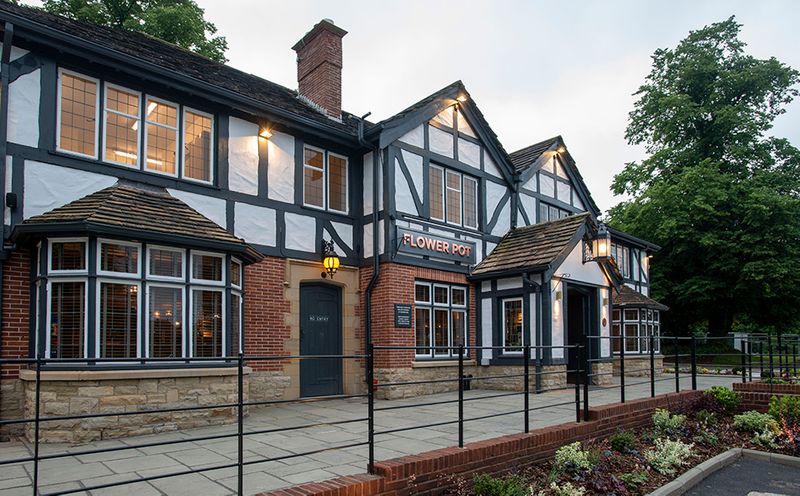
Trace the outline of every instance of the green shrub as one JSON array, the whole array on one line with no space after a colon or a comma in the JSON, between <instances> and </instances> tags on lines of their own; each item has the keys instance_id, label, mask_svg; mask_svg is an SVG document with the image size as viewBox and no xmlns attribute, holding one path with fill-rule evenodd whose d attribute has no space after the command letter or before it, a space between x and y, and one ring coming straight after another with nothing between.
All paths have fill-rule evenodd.
<instances>
[{"instance_id":1,"label":"green shrub","mask_svg":"<svg viewBox=\"0 0 800 496\"><path fill-rule=\"evenodd\" d=\"M755 434L752 440L753 443L761 446L773 449L777 449L779 446L776 440L776 434L771 428L767 428L762 431Z\"/></svg>"},{"instance_id":2,"label":"green shrub","mask_svg":"<svg viewBox=\"0 0 800 496\"><path fill-rule=\"evenodd\" d=\"M741 395L737 392L722 386L713 386L703 394L712 396L720 406L724 410L729 413L736 411L741 403Z\"/></svg>"},{"instance_id":3,"label":"green shrub","mask_svg":"<svg viewBox=\"0 0 800 496\"><path fill-rule=\"evenodd\" d=\"M769 406L769 414L776 422L781 423L784 421L791 425L794 421L800 421L800 396L774 396L770 399Z\"/></svg>"},{"instance_id":4,"label":"green shrub","mask_svg":"<svg viewBox=\"0 0 800 496\"><path fill-rule=\"evenodd\" d=\"M627 489L635 489L640 486L646 483L648 479L648 473L643 470L627 473L623 474L619 477L625 485Z\"/></svg>"},{"instance_id":5,"label":"green shrub","mask_svg":"<svg viewBox=\"0 0 800 496\"><path fill-rule=\"evenodd\" d=\"M528 483L524 477L517 475L500 478L485 474L477 474L473 480L473 491L476 496L526 496L529 494Z\"/></svg>"},{"instance_id":6,"label":"green shrub","mask_svg":"<svg viewBox=\"0 0 800 496\"><path fill-rule=\"evenodd\" d=\"M686 444L680 441L674 441L667 439L661 438L655 440L655 447L645 452L645 458L649 465L656 471L662 474L671 475L675 473L677 468L688 463L688 459L693 455L693 444Z\"/></svg>"},{"instance_id":7,"label":"green shrub","mask_svg":"<svg viewBox=\"0 0 800 496\"><path fill-rule=\"evenodd\" d=\"M707 427L711 427L717 425L717 419L716 414L705 409L701 409L695 414L695 418L698 422Z\"/></svg>"},{"instance_id":8,"label":"green shrub","mask_svg":"<svg viewBox=\"0 0 800 496\"><path fill-rule=\"evenodd\" d=\"M554 482L549 485L555 496L583 496L586 494L586 490L582 487L578 487L574 486L571 482L564 482L563 484L559 485Z\"/></svg>"},{"instance_id":9,"label":"green shrub","mask_svg":"<svg viewBox=\"0 0 800 496\"><path fill-rule=\"evenodd\" d=\"M554 469L560 472L578 472L576 471L591 469L596 463L595 457L587 450L582 449L580 441L559 448L555 453Z\"/></svg>"},{"instance_id":10,"label":"green shrub","mask_svg":"<svg viewBox=\"0 0 800 496\"><path fill-rule=\"evenodd\" d=\"M718 436L714 433L710 431L704 430L700 430L693 436L692 441L699 444L709 445L713 445L717 444L718 440Z\"/></svg>"},{"instance_id":11,"label":"green shrub","mask_svg":"<svg viewBox=\"0 0 800 496\"><path fill-rule=\"evenodd\" d=\"M634 449L636 440L636 436L630 431L619 431L609 436L609 444L613 450L622 453L628 453Z\"/></svg>"},{"instance_id":12,"label":"green shrub","mask_svg":"<svg viewBox=\"0 0 800 496\"><path fill-rule=\"evenodd\" d=\"M686 418L686 415L671 414L668 410L662 409L656 409L652 419L657 436L661 436L673 434L684 426Z\"/></svg>"},{"instance_id":13,"label":"green shrub","mask_svg":"<svg viewBox=\"0 0 800 496\"><path fill-rule=\"evenodd\" d=\"M761 433L767 430L774 432L778 432L779 427L777 422L771 415L754 411L747 411L734 417L733 422L734 429L741 432Z\"/></svg>"}]
</instances>

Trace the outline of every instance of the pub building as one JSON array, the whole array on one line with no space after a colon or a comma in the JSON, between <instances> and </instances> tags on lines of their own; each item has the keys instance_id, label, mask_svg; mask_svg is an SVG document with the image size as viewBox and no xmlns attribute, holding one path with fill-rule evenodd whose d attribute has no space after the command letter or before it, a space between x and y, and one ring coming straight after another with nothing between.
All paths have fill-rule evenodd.
<instances>
[{"instance_id":1,"label":"pub building","mask_svg":"<svg viewBox=\"0 0 800 496\"><path fill-rule=\"evenodd\" d=\"M42 415L52 416L227 403L236 399L236 355L350 355L364 353L369 343L406 348L376 352L375 379L380 383L454 377L458 345L497 347L466 351L466 372L477 379L521 367L525 346L543 346L531 358L549 373L536 384L540 389L568 382L577 357L559 346L583 343L583 335L623 335L624 340L598 342L591 350L595 372L611 371L619 353L647 355L650 334L658 336L662 305L649 298L648 260L658 246L605 227L564 140L558 136L508 154L461 81L449 85L383 121L371 122L341 110L342 29L329 20L321 20L292 47L297 56L298 91L290 89L138 33L90 25L5 2L0 3L2 38L0 121L4 229L2 251L2 357L61 359L41 365ZM292 360L247 362L244 393L251 401L356 394L366 391L364 360ZM214 409L41 424L43 441L81 442L235 421L235 409ZM34 368L7 363L2 366L2 420L33 415ZM452 383L380 388L381 397L393 398L432 393L455 387ZM473 381L474 388L521 389L518 379ZM3 435L24 433L18 424L3 426Z\"/></svg>"}]
</instances>

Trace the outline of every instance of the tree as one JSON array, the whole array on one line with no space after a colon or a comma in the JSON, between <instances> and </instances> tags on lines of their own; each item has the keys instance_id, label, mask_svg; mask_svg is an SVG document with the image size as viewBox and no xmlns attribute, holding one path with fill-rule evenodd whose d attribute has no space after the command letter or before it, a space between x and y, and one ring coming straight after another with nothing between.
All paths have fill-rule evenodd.
<instances>
[{"instance_id":1,"label":"tree","mask_svg":"<svg viewBox=\"0 0 800 496\"><path fill-rule=\"evenodd\" d=\"M222 36L214 36L217 31L216 26L204 19L204 10L198 6L194 0L44 0L44 7L48 12L65 16L74 19L100 25L139 31L176 45L193 51L208 58L222 63L226 62L227 40Z\"/></svg>"},{"instance_id":2,"label":"tree","mask_svg":"<svg viewBox=\"0 0 800 496\"><path fill-rule=\"evenodd\" d=\"M774 120L796 96L800 73L773 58L761 60L745 54L745 44L737 38L741 27L733 17L692 32L674 48L655 51L651 72L635 95L639 97L629 117L626 138L630 144L644 145L649 156L641 162L630 163L613 179L612 192L632 197L609 211L610 224L634 235L651 240L663 247L652 261L651 280L655 297L671 307L665 318L675 333L686 333L696 325L707 325L713 335L721 335L742 324L761 329L796 329L800 323L800 200L800 151L785 140L767 136Z\"/></svg>"}]
</instances>

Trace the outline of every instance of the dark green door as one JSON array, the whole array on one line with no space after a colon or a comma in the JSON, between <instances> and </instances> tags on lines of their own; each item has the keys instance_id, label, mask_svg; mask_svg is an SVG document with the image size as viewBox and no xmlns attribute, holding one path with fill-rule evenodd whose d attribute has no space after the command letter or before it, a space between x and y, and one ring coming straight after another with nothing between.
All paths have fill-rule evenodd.
<instances>
[{"instance_id":1,"label":"dark green door","mask_svg":"<svg viewBox=\"0 0 800 496\"><path fill-rule=\"evenodd\" d=\"M300 288L300 354L304 356L311 355L342 355L342 347L341 290L337 287L323 284L302 284ZM300 395L306 397L342 394L342 358L315 358L300 360Z\"/></svg>"}]
</instances>

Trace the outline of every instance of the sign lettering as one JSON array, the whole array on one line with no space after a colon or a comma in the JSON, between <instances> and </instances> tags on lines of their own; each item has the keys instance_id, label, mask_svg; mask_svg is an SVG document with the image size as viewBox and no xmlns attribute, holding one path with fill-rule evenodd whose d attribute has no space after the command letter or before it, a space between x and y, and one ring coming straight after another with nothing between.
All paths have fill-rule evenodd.
<instances>
[{"instance_id":1,"label":"sign lettering","mask_svg":"<svg viewBox=\"0 0 800 496\"><path fill-rule=\"evenodd\" d=\"M410 230L402 228L397 228L398 240L398 252L452 261L459 261L466 264L474 264L476 261L475 250L475 243L468 241L457 239L450 239L428 233Z\"/></svg>"}]
</instances>

